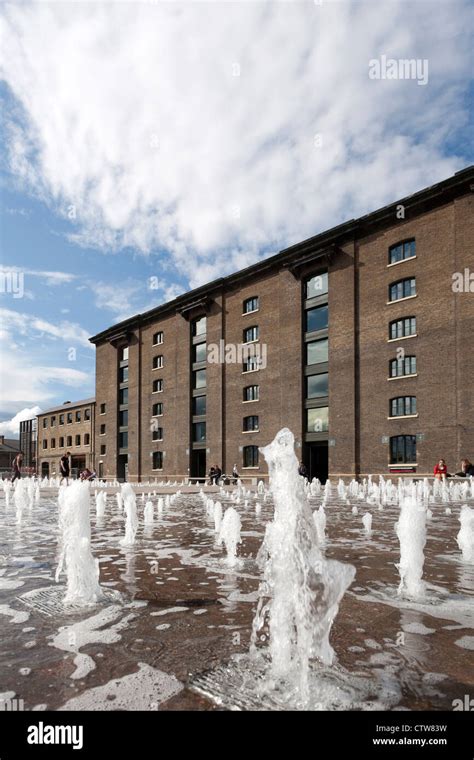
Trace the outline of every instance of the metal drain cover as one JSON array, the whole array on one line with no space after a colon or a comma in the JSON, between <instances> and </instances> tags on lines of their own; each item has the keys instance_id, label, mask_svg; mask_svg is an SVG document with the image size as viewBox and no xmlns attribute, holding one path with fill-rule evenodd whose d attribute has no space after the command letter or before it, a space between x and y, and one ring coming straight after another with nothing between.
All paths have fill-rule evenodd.
<instances>
[{"instance_id":1,"label":"metal drain cover","mask_svg":"<svg viewBox=\"0 0 474 760\"><path fill-rule=\"evenodd\" d=\"M84 612L84 607L72 604L65 606L63 601L66 589L64 585L55 585L29 591L17 597L17 600L26 606L35 610L49 617L58 615L62 616L68 612Z\"/></svg>"}]
</instances>

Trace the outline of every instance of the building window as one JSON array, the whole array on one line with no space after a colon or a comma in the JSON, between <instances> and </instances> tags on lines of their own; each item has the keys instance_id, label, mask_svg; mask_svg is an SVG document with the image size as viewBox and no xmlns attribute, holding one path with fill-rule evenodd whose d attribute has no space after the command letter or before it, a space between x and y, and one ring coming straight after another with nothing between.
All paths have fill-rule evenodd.
<instances>
[{"instance_id":1,"label":"building window","mask_svg":"<svg viewBox=\"0 0 474 760\"><path fill-rule=\"evenodd\" d=\"M163 440L163 428L161 427L157 427L157 428L152 430L152 440L155 441L159 441Z\"/></svg>"},{"instance_id":2,"label":"building window","mask_svg":"<svg viewBox=\"0 0 474 760\"><path fill-rule=\"evenodd\" d=\"M122 449L128 448L128 432L120 432L119 435L119 448Z\"/></svg>"},{"instance_id":3,"label":"building window","mask_svg":"<svg viewBox=\"0 0 474 760\"><path fill-rule=\"evenodd\" d=\"M202 396L198 396L193 398L193 415L198 416L206 414L206 396L204 395Z\"/></svg>"},{"instance_id":4,"label":"building window","mask_svg":"<svg viewBox=\"0 0 474 760\"><path fill-rule=\"evenodd\" d=\"M311 375L306 378L307 384L307 389L306 398L311 399L324 397L328 396L328 373L321 373L323 374Z\"/></svg>"},{"instance_id":5,"label":"building window","mask_svg":"<svg viewBox=\"0 0 474 760\"><path fill-rule=\"evenodd\" d=\"M206 343L202 342L197 344L193 346L193 354L192 359L193 363L197 363L201 362L206 361L207 350Z\"/></svg>"},{"instance_id":6,"label":"building window","mask_svg":"<svg viewBox=\"0 0 474 760\"><path fill-rule=\"evenodd\" d=\"M416 396L404 396L391 399L390 402L390 416L393 417L412 415L416 414Z\"/></svg>"},{"instance_id":7,"label":"building window","mask_svg":"<svg viewBox=\"0 0 474 760\"><path fill-rule=\"evenodd\" d=\"M192 335L195 336L202 335L206 333L207 325L207 320L205 316L198 319L192 321Z\"/></svg>"},{"instance_id":8,"label":"building window","mask_svg":"<svg viewBox=\"0 0 474 760\"><path fill-rule=\"evenodd\" d=\"M389 367L390 377L400 377L417 374L417 363L416 356L405 356L404 358L391 360Z\"/></svg>"},{"instance_id":9,"label":"building window","mask_svg":"<svg viewBox=\"0 0 474 760\"><path fill-rule=\"evenodd\" d=\"M312 277L306 281L306 290L305 294L307 299L308 299L324 295L328 293L328 273L326 272Z\"/></svg>"},{"instance_id":10,"label":"building window","mask_svg":"<svg viewBox=\"0 0 474 760\"><path fill-rule=\"evenodd\" d=\"M84 410L84 419L85 421L89 421L91 417L91 410L88 408Z\"/></svg>"},{"instance_id":11,"label":"building window","mask_svg":"<svg viewBox=\"0 0 474 760\"><path fill-rule=\"evenodd\" d=\"M123 383L128 381L128 366L124 366L119 368L119 383Z\"/></svg>"},{"instance_id":12,"label":"building window","mask_svg":"<svg viewBox=\"0 0 474 760\"><path fill-rule=\"evenodd\" d=\"M243 401L246 402L251 401L255 401L259 400L259 385L253 385L243 388Z\"/></svg>"},{"instance_id":13,"label":"building window","mask_svg":"<svg viewBox=\"0 0 474 760\"><path fill-rule=\"evenodd\" d=\"M47 428L47 418L45 418L47 417L43 418L43 428Z\"/></svg>"},{"instance_id":14,"label":"building window","mask_svg":"<svg viewBox=\"0 0 474 760\"><path fill-rule=\"evenodd\" d=\"M64 448L64 437L60 437L59 440L59 448Z\"/></svg>"},{"instance_id":15,"label":"building window","mask_svg":"<svg viewBox=\"0 0 474 760\"><path fill-rule=\"evenodd\" d=\"M81 420L81 412L76 410L75 417L76 422L80 422Z\"/></svg>"},{"instance_id":16,"label":"building window","mask_svg":"<svg viewBox=\"0 0 474 760\"><path fill-rule=\"evenodd\" d=\"M153 334L153 344L154 346L159 345L163 343L163 331L159 331Z\"/></svg>"},{"instance_id":17,"label":"building window","mask_svg":"<svg viewBox=\"0 0 474 760\"><path fill-rule=\"evenodd\" d=\"M398 339L404 337L412 336L416 334L416 317L409 317L396 320L391 322L389 328L389 335L391 340Z\"/></svg>"},{"instance_id":18,"label":"building window","mask_svg":"<svg viewBox=\"0 0 474 760\"><path fill-rule=\"evenodd\" d=\"M127 427L128 425L128 410L121 410L123 411L119 411L119 427Z\"/></svg>"},{"instance_id":19,"label":"building window","mask_svg":"<svg viewBox=\"0 0 474 760\"><path fill-rule=\"evenodd\" d=\"M67 436L66 441L66 445L68 448L72 446L72 436Z\"/></svg>"},{"instance_id":20,"label":"building window","mask_svg":"<svg viewBox=\"0 0 474 760\"><path fill-rule=\"evenodd\" d=\"M42 447L43 449L44 450L48 448L48 443L47 439L43 439L42 443Z\"/></svg>"},{"instance_id":21,"label":"building window","mask_svg":"<svg viewBox=\"0 0 474 760\"><path fill-rule=\"evenodd\" d=\"M206 387L206 372L207 371L204 369L193 371L193 388L198 389Z\"/></svg>"},{"instance_id":22,"label":"building window","mask_svg":"<svg viewBox=\"0 0 474 760\"><path fill-rule=\"evenodd\" d=\"M243 467L258 467L259 463L259 453L258 446L253 445L251 446L243 446Z\"/></svg>"},{"instance_id":23,"label":"building window","mask_svg":"<svg viewBox=\"0 0 474 760\"><path fill-rule=\"evenodd\" d=\"M106 412L106 405L105 403L101 403L100 406L100 414L105 414Z\"/></svg>"},{"instance_id":24,"label":"building window","mask_svg":"<svg viewBox=\"0 0 474 760\"><path fill-rule=\"evenodd\" d=\"M105 435L106 433L106 426L105 424L101 424L100 427L100 435Z\"/></svg>"},{"instance_id":25,"label":"building window","mask_svg":"<svg viewBox=\"0 0 474 760\"><path fill-rule=\"evenodd\" d=\"M127 346L123 347L122 348L120 354L120 360L123 361L127 361L129 357L129 347Z\"/></svg>"},{"instance_id":26,"label":"building window","mask_svg":"<svg viewBox=\"0 0 474 760\"><path fill-rule=\"evenodd\" d=\"M198 422L193 424L193 442L204 442L206 439L206 422Z\"/></svg>"},{"instance_id":27,"label":"building window","mask_svg":"<svg viewBox=\"0 0 474 760\"><path fill-rule=\"evenodd\" d=\"M257 415L255 415L244 417L243 422L243 432L254 432L259 430L259 418Z\"/></svg>"},{"instance_id":28,"label":"building window","mask_svg":"<svg viewBox=\"0 0 474 760\"><path fill-rule=\"evenodd\" d=\"M81 444L81 435L79 434L75 436L75 446L80 446Z\"/></svg>"},{"instance_id":29,"label":"building window","mask_svg":"<svg viewBox=\"0 0 474 760\"><path fill-rule=\"evenodd\" d=\"M56 447L56 440L55 438L51 438L50 447L53 449L57 448Z\"/></svg>"},{"instance_id":30,"label":"building window","mask_svg":"<svg viewBox=\"0 0 474 760\"><path fill-rule=\"evenodd\" d=\"M156 452L153 452L152 462L152 466L153 470L162 470L163 468L163 452L159 451L154 451Z\"/></svg>"},{"instance_id":31,"label":"building window","mask_svg":"<svg viewBox=\"0 0 474 760\"><path fill-rule=\"evenodd\" d=\"M163 415L163 403L154 403L152 409L152 415L155 416L159 416Z\"/></svg>"},{"instance_id":32,"label":"building window","mask_svg":"<svg viewBox=\"0 0 474 760\"><path fill-rule=\"evenodd\" d=\"M124 405L128 404L128 388L124 388L119 390L119 405Z\"/></svg>"},{"instance_id":33,"label":"building window","mask_svg":"<svg viewBox=\"0 0 474 760\"><path fill-rule=\"evenodd\" d=\"M243 313L246 314L254 312L259 309L259 300L258 296L254 296L245 300L243 303Z\"/></svg>"},{"instance_id":34,"label":"building window","mask_svg":"<svg viewBox=\"0 0 474 760\"><path fill-rule=\"evenodd\" d=\"M319 433L328 431L328 407L319 407L319 408L306 409L307 415L307 432L312 433L316 432Z\"/></svg>"},{"instance_id":35,"label":"building window","mask_svg":"<svg viewBox=\"0 0 474 760\"><path fill-rule=\"evenodd\" d=\"M412 258L416 256L416 249L415 240L412 239L398 243L394 245L389 248L389 264L393 264L408 259Z\"/></svg>"},{"instance_id":36,"label":"building window","mask_svg":"<svg viewBox=\"0 0 474 760\"><path fill-rule=\"evenodd\" d=\"M257 371L259 368L259 361L258 357L254 356L249 356L243 363L243 373Z\"/></svg>"},{"instance_id":37,"label":"building window","mask_svg":"<svg viewBox=\"0 0 474 760\"><path fill-rule=\"evenodd\" d=\"M163 355L160 355L153 357L153 366L152 364L153 369L159 369L163 367Z\"/></svg>"},{"instance_id":38,"label":"building window","mask_svg":"<svg viewBox=\"0 0 474 760\"><path fill-rule=\"evenodd\" d=\"M64 425L64 414L60 414L59 417L59 423L60 425Z\"/></svg>"},{"instance_id":39,"label":"building window","mask_svg":"<svg viewBox=\"0 0 474 760\"><path fill-rule=\"evenodd\" d=\"M50 422L50 426L53 427L55 426L56 422L56 416L52 416Z\"/></svg>"},{"instance_id":40,"label":"building window","mask_svg":"<svg viewBox=\"0 0 474 760\"><path fill-rule=\"evenodd\" d=\"M306 364L309 365L328 362L328 338L316 341L312 341L306 344Z\"/></svg>"},{"instance_id":41,"label":"building window","mask_svg":"<svg viewBox=\"0 0 474 760\"><path fill-rule=\"evenodd\" d=\"M306 310L306 332L314 332L328 328L328 304L323 306L318 307Z\"/></svg>"},{"instance_id":42,"label":"building window","mask_svg":"<svg viewBox=\"0 0 474 760\"><path fill-rule=\"evenodd\" d=\"M243 334L243 343L248 343L258 341L259 335L259 330L258 326L253 326L248 328L244 329Z\"/></svg>"},{"instance_id":43,"label":"building window","mask_svg":"<svg viewBox=\"0 0 474 760\"><path fill-rule=\"evenodd\" d=\"M86 446L90 445L90 434L86 433L84 435L84 445Z\"/></svg>"},{"instance_id":44,"label":"building window","mask_svg":"<svg viewBox=\"0 0 474 760\"><path fill-rule=\"evenodd\" d=\"M416 435L398 435L390 438L390 464L412 464L416 463Z\"/></svg>"},{"instance_id":45,"label":"building window","mask_svg":"<svg viewBox=\"0 0 474 760\"><path fill-rule=\"evenodd\" d=\"M153 393L163 392L163 379L157 379L153 381Z\"/></svg>"},{"instance_id":46,"label":"building window","mask_svg":"<svg viewBox=\"0 0 474 760\"><path fill-rule=\"evenodd\" d=\"M71 424L73 421L73 416L72 412L68 412L67 415L67 424Z\"/></svg>"},{"instance_id":47,"label":"building window","mask_svg":"<svg viewBox=\"0 0 474 760\"><path fill-rule=\"evenodd\" d=\"M100 455L105 455L106 453L106 444L101 444L100 449Z\"/></svg>"},{"instance_id":48,"label":"building window","mask_svg":"<svg viewBox=\"0 0 474 760\"><path fill-rule=\"evenodd\" d=\"M405 298L416 295L416 279L414 278L405 278L389 285L389 301L392 302Z\"/></svg>"}]
</instances>

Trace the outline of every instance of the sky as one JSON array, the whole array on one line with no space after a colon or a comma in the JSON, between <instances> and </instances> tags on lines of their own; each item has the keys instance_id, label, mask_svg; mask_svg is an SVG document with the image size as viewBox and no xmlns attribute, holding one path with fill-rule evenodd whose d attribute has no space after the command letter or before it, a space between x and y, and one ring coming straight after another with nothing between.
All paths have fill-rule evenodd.
<instances>
[{"instance_id":1,"label":"sky","mask_svg":"<svg viewBox=\"0 0 474 760\"><path fill-rule=\"evenodd\" d=\"M472 9L469 2L426 0L225 2L13 2L0 5L0 226L0 433L14 437L21 420L53 405L94 395L94 348L87 338L116 322L170 300L185 291L239 269L332 226L375 209L443 179L472 163L472 54L470 48ZM416 59L425 76L391 79L369 75L383 59Z\"/></svg>"}]
</instances>

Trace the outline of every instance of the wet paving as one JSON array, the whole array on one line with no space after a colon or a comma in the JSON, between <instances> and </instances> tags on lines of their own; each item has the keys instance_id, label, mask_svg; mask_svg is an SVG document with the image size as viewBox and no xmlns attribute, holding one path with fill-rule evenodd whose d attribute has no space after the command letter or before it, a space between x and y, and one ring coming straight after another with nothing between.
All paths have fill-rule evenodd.
<instances>
[{"instance_id":1,"label":"wet paving","mask_svg":"<svg viewBox=\"0 0 474 760\"><path fill-rule=\"evenodd\" d=\"M104 518L96 518L93 494L91 512L93 554L100 560L100 582L110 593L106 602L81 610L65 610L62 604L65 576L55 585L55 573L59 557L58 507L55 492L43 489L40 502L23 510L20 520L12 500L8 507L2 494L0 503L0 699L21 700L25 710L90 709L205 710L255 706L250 698L232 701L232 679L224 683L239 657L248 651L261 574L255 559L268 521L273 517L272 501L255 494L236 505L232 492L211 497L237 509L243 524L238 566L228 567L224 548L217 545L214 524L199 494L181 494L158 515L156 495L151 497L156 509L153 525L144 525L141 491L137 499L140 524L134 547L121 547L125 520L114 494L108 494ZM327 521L326 557L355 565L357 576L343 599L329 639L337 655L336 671L361 677L377 685L378 705L391 709L452 710L453 701L474 693L474 566L463 561L456 540L461 502L450 503L451 514L446 514L446 503L431 503L432 518L428 521L424 579L427 583L425 599L417 602L403 601L397 596L399 548L394 528L399 507L370 505L356 498L345 503L334 494L325 506ZM372 534L366 534L361 518L366 511L373 513ZM312 510L320 506L322 495L310 499ZM347 705L347 709L360 709L359 702ZM255 502L261 502L261 511L257 514Z\"/></svg>"}]
</instances>

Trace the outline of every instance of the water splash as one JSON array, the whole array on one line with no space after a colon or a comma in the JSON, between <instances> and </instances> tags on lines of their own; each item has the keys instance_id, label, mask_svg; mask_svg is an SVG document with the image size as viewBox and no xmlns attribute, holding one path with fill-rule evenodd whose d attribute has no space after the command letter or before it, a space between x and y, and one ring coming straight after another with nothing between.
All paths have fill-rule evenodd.
<instances>
[{"instance_id":1,"label":"water splash","mask_svg":"<svg viewBox=\"0 0 474 760\"><path fill-rule=\"evenodd\" d=\"M407 596L411 598L419 598L423 596L425 584L422 580L424 560L424 547L426 543L426 509L418 503L415 497L407 496L402 499L399 519L395 526L400 545L400 562L396 565L400 575L400 583L398 589L398 594Z\"/></svg>"},{"instance_id":2,"label":"water splash","mask_svg":"<svg viewBox=\"0 0 474 760\"><path fill-rule=\"evenodd\" d=\"M270 677L277 680L283 679L286 688L297 689L303 702L307 702L309 695L308 680L310 661L315 658L328 665L334 661L334 651L329 642L329 633L342 596L354 578L355 570L353 566L335 561L325 560L318 545L317 532L304 491L304 484L298 473L298 461L294 451L294 437L289 429L284 428L277 435L272 443L261 450L269 466L270 485L275 505L274 520L267 526L263 543L257 558L262 569L264 579L259 590L260 598L253 625L251 650L255 655L259 631L267 624L269 633Z\"/></svg>"},{"instance_id":3,"label":"water splash","mask_svg":"<svg viewBox=\"0 0 474 760\"><path fill-rule=\"evenodd\" d=\"M457 536L457 542L463 556L463 560L470 563L474 563L474 509L464 505L461 509L459 520L461 524L461 528Z\"/></svg>"},{"instance_id":4,"label":"water splash","mask_svg":"<svg viewBox=\"0 0 474 760\"><path fill-rule=\"evenodd\" d=\"M136 497L132 487L129 483L125 483L122 487L121 491L124 504L124 508L126 516L126 520L125 537L119 542L123 546L132 546L135 542L135 537L138 527L138 520L136 504Z\"/></svg>"},{"instance_id":5,"label":"water splash","mask_svg":"<svg viewBox=\"0 0 474 760\"><path fill-rule=\"evenodd\" d=\"M218 540L219 546L224 542L227 553L227 564L234 567L237 563L237 545L242 542L240 533L241 527L241 522L239 514L233 507L229 507L226 511L223 518Z\"/></svg>"},{"instance_id":6,"label":"water splash","mask_svg":"<svg viewBox=\"0 0 474 760\"><path fill-rule=\"evenodd\" d=\"M63 542L61 555L55 578L57 583L64 568L67 576L67 590L64 600L64 604L85 605L90 605L102 599L104 594L99 582L99 563L94 558L91 551L90 507L90 493L88 484L77 481L61 492L60 513L60 524Z\"/></svg>"}]
</instances>

